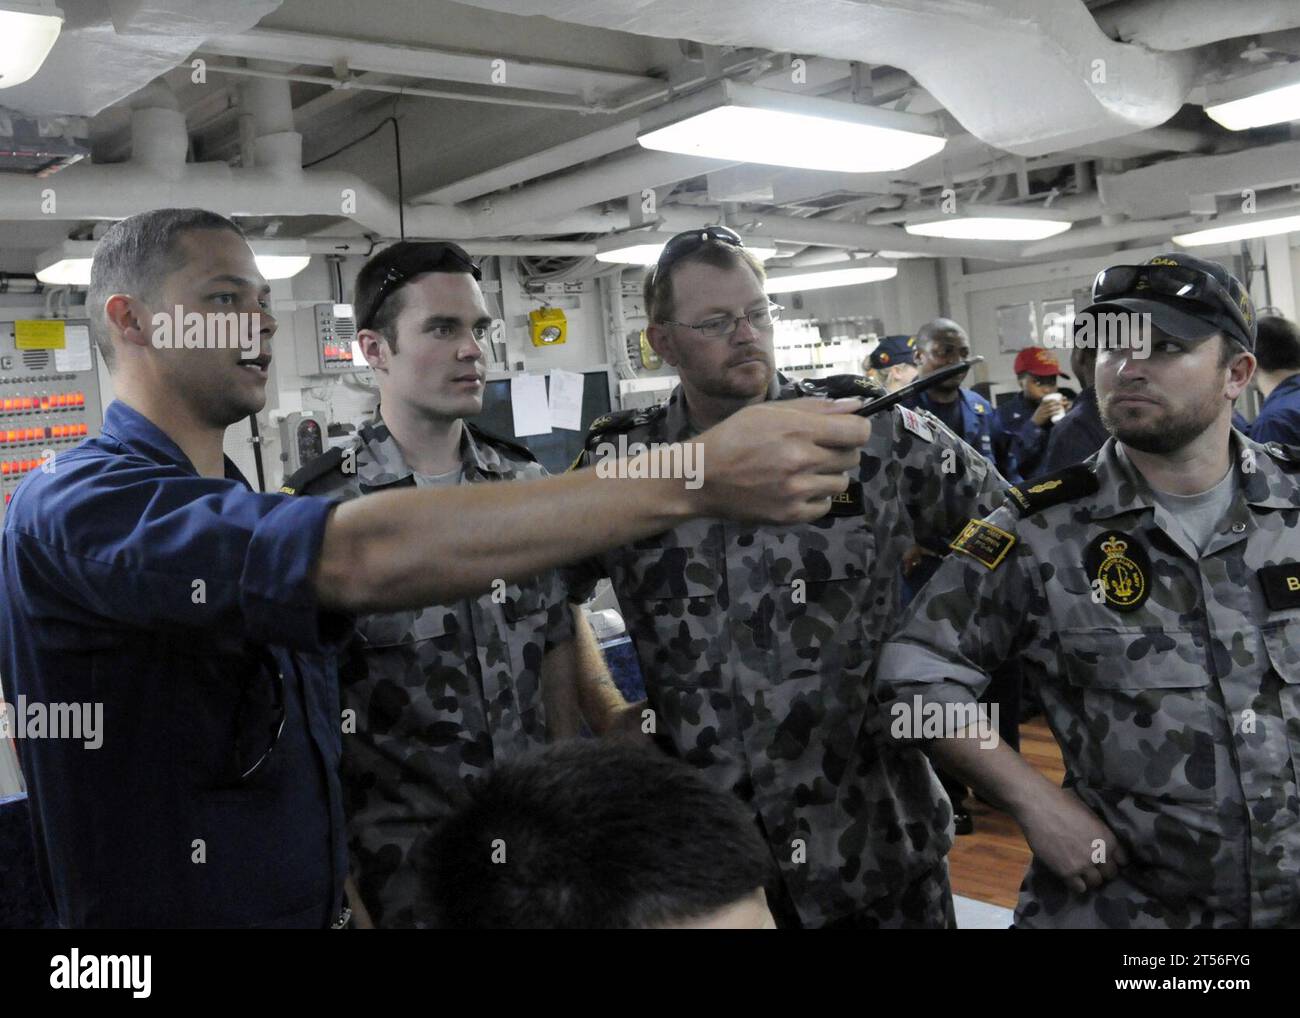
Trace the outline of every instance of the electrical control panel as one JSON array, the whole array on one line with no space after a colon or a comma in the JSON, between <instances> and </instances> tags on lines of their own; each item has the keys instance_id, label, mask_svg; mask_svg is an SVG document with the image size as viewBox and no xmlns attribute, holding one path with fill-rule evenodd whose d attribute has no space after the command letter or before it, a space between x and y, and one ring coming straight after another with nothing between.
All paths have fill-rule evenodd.
<instances>
[{"instance_id":1,"label":"electrical control panel","mask_svg":"<svg viewBox=\"0 0 1300 1018\"><path fill-rule=\"evenodd\" d=\"M357 371L368 367L355 348L356 324L351 304L319 303L298 313L295 323L299 374L305 376L333 375Z\"/></svg>"},{"instance_id":2,"label":"electrical control panel","mask_svg":"<svg viewBox=\"0 0 1300 1018\"><path fill-rule=\"evenodd\" d=\"M324 452L324 435L322 423L314 412L293 412L279 422L281 445L281 460L284 464L283 473L286 477Z\"/></svg>"},{"instance_id":3,"label":"electrical control panel","mask_svg":"<svg viewBox=\"0 0 1300 1018\"><path fill-rule=\"evenodd\" d=\"M98 434L103 420L98 373L96 367L97 352L88 340L83 347L70 341L64 349L20 349L16 346L14 321L0 321L0 489L3 493L3 506L7 506L15 490L27 474L54 460L52 456ZM87 323L73 320L64 323L66 331L82 337Z\"/></svg>"}]
</instances>

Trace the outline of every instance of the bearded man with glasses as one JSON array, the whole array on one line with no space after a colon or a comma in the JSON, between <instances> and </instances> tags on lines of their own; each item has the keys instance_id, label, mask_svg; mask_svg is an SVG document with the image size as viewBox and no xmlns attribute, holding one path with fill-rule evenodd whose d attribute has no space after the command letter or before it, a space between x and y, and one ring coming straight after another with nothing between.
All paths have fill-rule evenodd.
<instances>
[{"instance_id":1,"label":"bearded man with glasses","mask_svg":"<svg viewBox=\"0 0 1300 1018\"><path fill-rule=\"evenodd\" d=\"M574 570L571 588L588 591L603 575L611 579L638 653L649 700L633 714L641 730L749 804L780 872L767 891L780 927L941 927L953 923L945 856L952 838L952 811L925 756L888 738L889 720L873 698L869 678L879 645L892 629L899 609L899 558L913 543L940 550L959 532L970 507L1000 505L1004 483L994 468L929 415L897 407L876 418L848 490L824 517L807 524L751 527L705 517L604 554ZM767 299L763 267L732 230L711 227L674 236L644 283L648 341L681 378L669 401L655 409L618 412L593 423L579 466L596 462L623 437L654 449L681 442L746 407L770 401L881 391L855 375L807 381L788 380L774 369L773 324L781 308Z\"/></svg>"}]
</instances>

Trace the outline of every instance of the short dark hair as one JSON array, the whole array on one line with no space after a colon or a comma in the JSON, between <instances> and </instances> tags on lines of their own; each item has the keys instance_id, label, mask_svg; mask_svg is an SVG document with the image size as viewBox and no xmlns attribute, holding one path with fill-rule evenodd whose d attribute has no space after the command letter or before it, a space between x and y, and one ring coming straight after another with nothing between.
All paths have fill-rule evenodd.
<instances>
[{"instance_id":1,"label":"short dark hair","mask_svg":"<svg viewBox=\"0 0 1300 1018\"><path fill-rule=\"evenodd\" d=\"M738 902L768 882L776 868L749 809L737 797L708 783L695 768L646 747L579 738L499 765L470 791L469 800L439 827L418 864L425 869L426 898L416 903L419 916L442 928L646 928L701 917ZM493 861L494 850L505 852L504 861Z\"/></svg>"},{"instance_id":2,"label":"short dark hair","mask_svg":"<svg viewBox=\"0 0 1300 1018\"><path fill-rule=\"evenodd\" d=\"M927 322L919 328L916 334L916 344L918 349L934 342L943 336L951 334L961 336L969 341L969 337L964 328L958 323L951 319L940 317Z\"/></svg>"},{"instance_id":3,"label":"short dark hair","mask_svg":"<svg viewBox=\"0 0 1300 1018\"><path fill-rule=\"evenodd\" d=\"M124 293L146 298L156 295L167 276L176 270L177 246L182 235L193 230L229 230L244 238L244 231L231 220L217 213L198 208L164 208L141 213L115 223L98 241L92 261L91 278L87 295L87 310L93 336L107 366L111 369L114 362L114 353L104 305L113 294Z\"/></svg>"},{"instance_id":4,"label":"short dark hair","mask_svg":"<svg viewBox=\"0 0 1300 1018\"><path fill-rule=\"evenodd\" d=\"M1296 323L1278 315L1265 315L1257 319L1257 334L1255 352L1260 370L1271 372L1282 370L1300 371L1300 328Z\"/></svg>"},{"instance_id":5,"label":"short dark hair","mask_svg":"<svg viewBox=\"0 0 1300 1018\"><path fill-rule=\"evenodd\" d=\"M429 272L466 273L478 278L477 270L462 249L447 242L421 241L399 241L374 254L359 270L354 287L353 306L358 328L369 329L382 335L392 350L397 351L396 321L404 308L407 283ZM397 281L396 289L388 289Z\"/></svg>"},{"instance_id":6,"label":"short dark hair","mask_svg":"<svg viewBox=\"0 0 1300 1018\"><path fill-rule=\"evenodd\" d=\"M693 264L705 264L722 269L730 269L745 265L752 271L761 287L766 284L766 272L760 259L750 250L714 239L710 239L672 262L666 272L658 273L653 265L649 268L643 281L643 297L647 319L650 324L659 324L675 316L673 276L683 266Z\"/></svg>"},{"instance_id":7,"label":"short dark hair","mask_svg":"<svg viewBox=\"0 0 1300 1018\"><path fill-rule=\"evenodd\" d=\"M1221 340L1219 360L1219 369L1226 368L1231 361L1239 354L1249 352L1243 344L1233 336L1229 335L1225 330L1218 334Z\"/></svg>"}]
</instances>

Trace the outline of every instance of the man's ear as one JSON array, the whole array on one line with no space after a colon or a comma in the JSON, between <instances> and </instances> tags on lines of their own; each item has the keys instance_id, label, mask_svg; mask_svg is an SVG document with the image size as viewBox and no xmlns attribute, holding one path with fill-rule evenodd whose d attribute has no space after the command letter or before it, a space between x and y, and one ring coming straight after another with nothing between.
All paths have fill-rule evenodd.
<instances>
[{"instance_id":1,"label":"man's ear","mask_svg":"<svg viewBox=\"0 0 1300 1018\"><path fill-rule=\"evenodd\" d=\"M117 332L127 344L138 346L151 346L156 326L168 327L179 332L183 327L183 322L155 323L144 302L135 297L124 294L112 294L105 302L104 311L106 319L110 326L110 332Z\"/></svg>"},{"instance_id":2,"label":"man's ear","mask_svg":"<svg viewBox=\"0 0 1300 1018\"><path fill-rule=\"evenodd\" d=\"M1227 366L1227 378L1225 388L1225 395L1234 400L1247 388L1256 372L1257 361L1254 355L1246 351L1242 351L1234 356Z\"/></svg>"},{"instance_id":3,"label":"man's ear","mask_svg":"<svg viewBox=\"0 0 1300 1018\"><path fill-rule=\"evenodd\" d=\"M363 329L357 335L357 341L367 362L373 370L388 370L388 359L391 352L387 339L381 334L373 330Z\"/></svg>"},{"instance_id":4,"label":"man's ear","mask_svg":"<svg viewBox=\"0 0 1300 1018\"><path fill-rule=\"evenodd\" d=\"M648 325L645 331L646 337L652 348L661 358L665 363L675 367L679 365L680 359L677 355L671 332L671 326L665 326L661 324Z\"/></svg>"}]
</instances>

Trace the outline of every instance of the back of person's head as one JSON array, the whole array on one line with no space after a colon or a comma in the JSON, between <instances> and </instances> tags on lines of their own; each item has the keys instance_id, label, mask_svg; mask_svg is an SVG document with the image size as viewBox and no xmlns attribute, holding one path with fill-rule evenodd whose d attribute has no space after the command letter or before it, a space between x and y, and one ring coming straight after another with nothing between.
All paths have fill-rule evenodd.
<instances>
[{"instance_id":1,"label":"back of person's head","mask_svg":"<svg viewBox=\"0 0 1300 1018\"><path fill-rule=\"evenodd\" d=\"M113 368L115 358L105 310L106 301L115 294L127 294L148 300L157 296L168 276L182 266L178 262L180 237L192 230L228 230L243 238L244 232L235 222L217 213L198 208L163 208L138 214L113 224L98 241L93 258L86 304L92 334L107 366Z\"/></svg>"},{"instance_id":2,"label":"back of person's head","mask_svg":"<svg viewBox=\"0 0 1300 1018\"><path fill-rule=\"evenodd\" d=\"M443 928L640 928L716 924L719 914L751 900L770 923L760 890L772 874L774 863L749 810L734 796L712 786L693 768L649 748L594 740L572 740L500 765L472 789L466 802L438 830L420 864L426 868L427 900L416 904L422 917Z\"/></svg>"},{"instance_id":3,"label":"back of person's head","mask_svg":"<svg viewBox=\"0 0 1300 1018\"><path fill-rule=\"evenodd\" d=\"M1279 315L1266 315L1258 318L1255 353L1260 371L1268 372L1287 371L1300 371L1300 327L1295 323Z\"/></svg>"}]
</instances>

